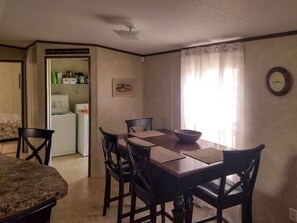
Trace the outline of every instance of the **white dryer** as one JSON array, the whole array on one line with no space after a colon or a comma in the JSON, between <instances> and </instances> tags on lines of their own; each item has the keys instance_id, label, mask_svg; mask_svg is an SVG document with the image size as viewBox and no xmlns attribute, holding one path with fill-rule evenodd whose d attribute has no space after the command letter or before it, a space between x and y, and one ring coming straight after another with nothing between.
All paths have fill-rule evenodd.
<instances>
[{"instance_id":1,"label":"white dryer","mask_svg":"<svg viewBox=\"0 0 297 223\"><path fill-rule=\"evenodd\" d=\"M89 107L87 103L83 104L76 104L75 107L75 111L77 119L77 129L76 133L77 143L77 151L83 156L88 156L89 154L89 110L88 112Z\"/></svg>"}]
</instances>

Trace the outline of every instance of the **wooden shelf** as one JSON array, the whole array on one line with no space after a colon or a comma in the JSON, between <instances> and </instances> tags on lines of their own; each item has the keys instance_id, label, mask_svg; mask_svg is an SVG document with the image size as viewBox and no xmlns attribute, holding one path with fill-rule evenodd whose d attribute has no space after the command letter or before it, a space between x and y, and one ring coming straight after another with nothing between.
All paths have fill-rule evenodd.
<instances>
[{"instance_id":1,"label":"wooden shelf","mask_svg":"<svg viewBox=\"0 0 297 223\"><path fill-rule=\"evenodd\" d=\"M53 87L87 87L90 85L88 84L53 84L51 85L53 89Z\"/></svg>"}]
</instances>

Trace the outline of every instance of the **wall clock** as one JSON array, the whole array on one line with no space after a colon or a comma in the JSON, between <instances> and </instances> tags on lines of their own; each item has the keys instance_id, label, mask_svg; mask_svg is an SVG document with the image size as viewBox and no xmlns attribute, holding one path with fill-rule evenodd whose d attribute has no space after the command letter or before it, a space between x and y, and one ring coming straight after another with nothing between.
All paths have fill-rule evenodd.
<instances>
[{"instance_id":1,"label":"wall clock","mask_svg":"<svg viewBox=\"0 0 297 223\"><path fill-rule=\"evenodd\" d=\"M280 96L285 94L290 90L292 82L292 79L290 74L285 68L279 67L275 67L271 69L270 69L267 74L266 77L266 83L269 90L272 94L276 96Z\"/></svg>"}]
</instances>

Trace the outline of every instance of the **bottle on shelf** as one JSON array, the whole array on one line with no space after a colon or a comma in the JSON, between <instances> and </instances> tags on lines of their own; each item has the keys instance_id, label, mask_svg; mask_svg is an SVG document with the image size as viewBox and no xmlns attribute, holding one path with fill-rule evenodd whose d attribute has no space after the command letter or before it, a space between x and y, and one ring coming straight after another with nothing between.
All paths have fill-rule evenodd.
<instances>
[{"instance_id":1,"label":"bottle on shelf","mask_svg":"<svg viewBox=\"0 0 297 223\"><path fill-rule=\"evenodd\" d=\"M85 78L84 74L80 72L80 73L77 74L78 82L80 84L85 84Z\"/></svg>"},{"instance_id":2,"label":"bottle on shelf","mask_svg":"<svg viewBox=\"0 0 297 223\"><path fill-rule=\"evenodd\" d=\"M63 73L59 72L57 74L57 82L58 84L62 84Z\"/></svg>"},{"instance_id":3,"label":"bottle on shelf","mask_svg":"<svg viewBox=\"0 0 297 223\"><path fill-rule=\"evenodd\" d=\"M53 84L57 84L57 72L51 72L51 83Z\"/></svg>"}]
</instances>

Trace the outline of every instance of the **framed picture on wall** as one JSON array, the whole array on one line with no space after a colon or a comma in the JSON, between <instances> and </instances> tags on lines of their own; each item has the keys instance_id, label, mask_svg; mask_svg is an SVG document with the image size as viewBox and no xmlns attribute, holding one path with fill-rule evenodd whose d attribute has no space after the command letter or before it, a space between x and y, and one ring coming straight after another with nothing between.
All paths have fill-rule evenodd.
<instances>
[{"instance_id":1,"label":"framed picture on wall","mask_svg":"<svg viewBox=\"0 0 297 223\"><path fill-rule=\"evenodd\" d=\"M112 95L113 97L124 96L135 96L135 87L136 79L134 78L113 78L112 81Z\"/></svg>"}]
</instances>

